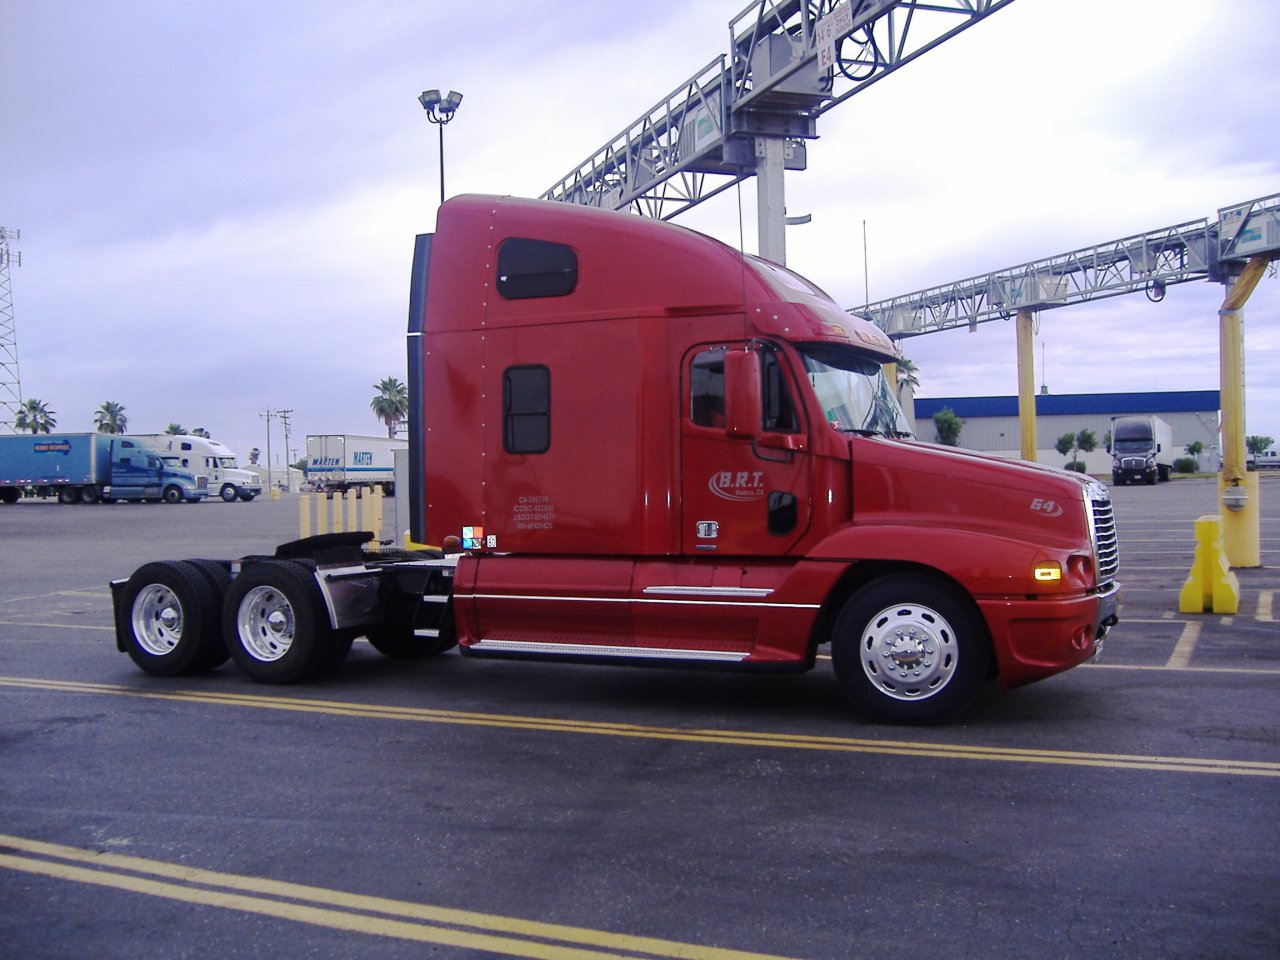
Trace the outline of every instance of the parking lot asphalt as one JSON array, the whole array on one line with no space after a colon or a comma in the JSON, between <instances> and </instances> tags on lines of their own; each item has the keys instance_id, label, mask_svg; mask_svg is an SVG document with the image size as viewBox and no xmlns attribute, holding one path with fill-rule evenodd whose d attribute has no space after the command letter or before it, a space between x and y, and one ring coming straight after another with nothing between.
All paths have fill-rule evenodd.
<instances>
[{"instance_id":1,"label":"parking lot asphalt","mask_svg":"<svg viewBox=\"0 0 1280 960\"><path fill-rule=\"evenodd\" d=\"M811 674L784 677L466 660L455 653L411 663L384 659L361 641L336 675L294 688L257 687L228 665L204 675L167 680L143 675L114 647L108 582L149 560L260 554L298 535L297 498L192 505L0 506L0 957L671 957L732 959L739 957L1277 957L1280 949L1280 641L1274 603L1280 576L1280 477L1262 477L1261 568L1236 571L1242 595L1236 614L1179 614L1177 596L1192 563L1194 518L1216 511L1216 481L1203 479L1113 489L1121 547L1122 616L1099 662L1004 695L993 687L957 724L925 730L868 725L846 710L824 659Z\"/></svg>"}]
</instances>

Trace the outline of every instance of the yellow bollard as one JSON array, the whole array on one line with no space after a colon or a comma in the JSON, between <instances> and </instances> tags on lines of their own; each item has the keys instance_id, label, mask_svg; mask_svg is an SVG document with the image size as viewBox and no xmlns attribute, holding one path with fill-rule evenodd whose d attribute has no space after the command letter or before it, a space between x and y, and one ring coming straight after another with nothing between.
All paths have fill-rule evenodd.
<instances>
[{"instance_id":1,"label":"yellow bollard","mask_svg":"<svg viewBox=\"0 0 1280 960\"><path fill-rule=\"evenodd\" d=\"M1195 528L1197 545L1191 571L1180 592L1179 607L1181 613L1198 613L1211 612L1223 614L1235 614L1239 605L1239 586L1237 577L1231 571L1223 548L1222 519L1219 515L1206 515L1196 519Z\"/></svg>"},{"instance_id":2,"label":"yellow bollard","mask_svg":"<svg viewBox=\"0 0 1280 960\"><path fill-rule=\"evenodd\" d=\"M299 498L299 539L304 539L311 536L311 496L307 494L302 494Z\"/></svg>"}]
</instances>

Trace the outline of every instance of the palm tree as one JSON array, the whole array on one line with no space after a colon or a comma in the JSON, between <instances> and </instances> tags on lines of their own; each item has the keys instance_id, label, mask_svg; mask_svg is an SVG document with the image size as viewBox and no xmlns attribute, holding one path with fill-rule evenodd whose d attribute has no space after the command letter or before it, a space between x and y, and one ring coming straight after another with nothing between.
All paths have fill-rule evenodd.
<instances>
[{"instance_id":1,"label":"palm tree","mask_svg":"<svg viewBox=\"0 0 1280 960\"><path fill-rule=\"evenodd\" d=\"M394 439L397 424L405 417L409 405L406 385L394 377L387 377L373 387L379 392L372 400L370 406L376 417L382 421L387 427L389 438Z\"/></svg>"},{"instance_id":2,"label":"palm tree","mask_svg":"<svg viewBox=\"0 0 1280 960\"><path fill-rule=\"evenodd\" d=\"M97 432L107 434L125 434L127 425L127 416L123 405L113 401L105 401L95 413L94 419Z\"/></svg>"},{"instance_id":3,"label":"palm tree","mask_svg":"<svg viewBox=\"0 0 1280 960\"><path fill-rule=\"evenodd\" d=\"M904 356L899 358L897 362L896 387L897 395L900 401L904 389L908 388L913 391L920 386L917 366L910 360Z\"/></svg>"},{"instance_id":4,"label":"palm tree","mask_svg":"<svg viewBox=\"0 0 1280 960\"><path fill-rule=\"evenodd\" d=\"M169 435L186 435L187 431L185 427L180 424L172 421L167 427L165 433Z\"/></svg>"},{"instance_id":5,"label":"palm tree","mask_svg":"<svg viewBox=\"0 0 1280 960\"><path fill-rule=\"evenodd\" d=\"M49 410L45 402L34 398L22 402L14 419L14 429L20 431L28 431L33 434L50 433L56 426L55 411Z\"/></svg>"}]
</instances>

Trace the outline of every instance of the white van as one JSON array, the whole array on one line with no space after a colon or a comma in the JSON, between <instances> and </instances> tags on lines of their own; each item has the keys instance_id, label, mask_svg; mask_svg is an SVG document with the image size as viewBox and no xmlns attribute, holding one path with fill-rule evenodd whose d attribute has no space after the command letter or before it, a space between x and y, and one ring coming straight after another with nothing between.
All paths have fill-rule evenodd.
<instances>
[{"instance_id":1,"label":"white van","mask_svg":"<svg viewBox=\"0 0 1280 960\"><path fill-rule=\"evenodd\" d=\"M1276 445L1272 445L1256 456L1256 467L1259 469L1280 469L1280 449Z\"/></svg>"},{"instance_id":2,"label":"white van","mask_svg":"<svg viewBox=\"0 0 1280 960\"><path fill-rule=\"evenodd\" d=\"M235 453L218 441L198 436L181 434L153 434L149 435L135 435L130 438L145 444L147 448L196 475L207 477L210 496L219 495L226 503L237 500L250 501L263 492L262 481L256 474L239 468Z\"/></svg>"}]
</instances>

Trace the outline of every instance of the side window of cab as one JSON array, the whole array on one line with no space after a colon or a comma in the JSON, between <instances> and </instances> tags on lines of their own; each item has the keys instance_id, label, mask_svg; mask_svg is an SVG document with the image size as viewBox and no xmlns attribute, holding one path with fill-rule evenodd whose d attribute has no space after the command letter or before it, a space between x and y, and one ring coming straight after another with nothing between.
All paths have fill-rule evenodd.
<instances>
[{"instance_id":1,"label":"side window of cab","mask_svg":"<svg viewBox=\"0 0 1280 960\"><path fill-rule=\"evenodd\" d=\"M694 425L723 429L725 425L725 379L724 348L718 347L705 350L697 354L692 361L690 371L689 416Z\"/></svg>"}]
</instances>

